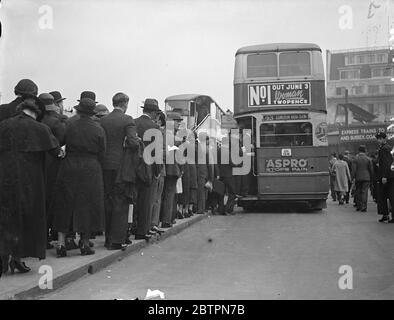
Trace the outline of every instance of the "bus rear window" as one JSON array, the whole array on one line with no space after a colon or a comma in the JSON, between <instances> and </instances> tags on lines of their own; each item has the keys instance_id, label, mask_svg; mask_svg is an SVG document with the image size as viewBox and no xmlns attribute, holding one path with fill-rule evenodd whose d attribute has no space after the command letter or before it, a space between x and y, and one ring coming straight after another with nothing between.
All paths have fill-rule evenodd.
<instances>
[{"instance_id":1,"label":"bus rear window","mask_svg":"<svg viewBox=\"0 0 394 320\"><path fill-rule=\"evenodd\" d=\"M279 56L279 72L280 76L301 76L310 75L311 71L310 56L308 52L282 52Z\"/></svg>"},{"instance_id":2,"label":"bus rear window","mask_svg":"<svg viewBox=\"0 0 394 320\"><path fill-rule=\"evenodd\" d=\"M252 54L247 56L247 78L260 77L277 77L277 57L275 53L270 53L268 54Z\"/></svg>"},{"instance_id":3,"label":"bus rear window","mask_svg":"<svg viewBox=\"0 0 394 320\"><path fill-rule=\"evenodd\" d=\"M261 124L260 129L260 147L274 147L297 146L313 146L312 131L312 124L308 122L294 122L292 123L267 123Z\"/></svg>"}]
</instances>

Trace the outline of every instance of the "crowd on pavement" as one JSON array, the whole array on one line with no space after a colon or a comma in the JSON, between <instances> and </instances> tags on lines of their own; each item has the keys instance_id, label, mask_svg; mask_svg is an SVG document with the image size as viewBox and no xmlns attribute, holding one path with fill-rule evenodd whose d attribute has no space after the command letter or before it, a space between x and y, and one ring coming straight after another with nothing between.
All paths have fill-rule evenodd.
<instances>
[{"instance_id":1,"label":"crowd on pavement","mask_svg":"<svg viewBox=\"0 0 394 320\"><path fill-rule=\"evenodd\" d=\"M106 106L97 102L95 92L83 91L71 117L65 115L63 103L65 99L59 91L38 94L38 86L30 79L22 79L15 87L16 100L0 106L0 275L9 271L24 273L31 270L21 259L28 257L46 259L47 250L55 250L57 258L65 258L70 250L80 250L81 255L91 255L95 253L92 239L99 235L105 235L105 247L109 250L123 250L135 239L148 240L165 232L181 219L204 213L232 215L237 196L237 181L232 173L232 164L214 164L207 159L214 152L207 136L201 137L192 132L182 141L169 142L165 137L170 123L174 131L180 130L183 115L176 110L166 116L160 109L157 99L147 98L142 106L143 114L136 119L126 114L130 98L124 93L117 93L112 97L113 111L109 111ZM144 159L144 151L152 141L143 141L144 134L151 129L158 130L164 137L162 147L164 151L176 148L181 142L190 144L199 156L206 157L207 162L173 163L147 163Z\"/></svg>"},{"instance_id":2,"label":"crowd on pavement","mask_svg":"<svg viewBox=\"0 0 394 320\"><path fill-rule=\"evenodd\" d=\"M336 153L331 154L329 159L330 191L333 202L337 200L339 205L348 204L352 195L354 207L356 211L367 212L368 198L370 193L374 202L377 203L377 213L382 217L377 221L381 222L394 223L393 215L394 201L394 160L392 152L392 148L387 141L387 135L383 132L378 132L375 137L379 145L378 151L367 154L367 150L365 145L360 145L358 149L358 154L353 156L347 151L337 157Z\"/></svg>"}]
</instances>

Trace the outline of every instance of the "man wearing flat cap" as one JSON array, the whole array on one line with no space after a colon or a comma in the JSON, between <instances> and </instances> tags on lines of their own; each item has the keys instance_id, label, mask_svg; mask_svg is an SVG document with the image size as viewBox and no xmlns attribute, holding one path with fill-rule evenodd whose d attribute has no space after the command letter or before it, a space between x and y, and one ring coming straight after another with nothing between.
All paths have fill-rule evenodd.
<instances>
[{"instance_id":1,"label":"man wearing flat cap","mask_svg":"<svg viewBox=\"0 0 394 320\"><path fill-rule=\"evenodd\" d=\"M13 117L17 112L17 106L21 104L26 98L30 98L37 97L38 89L37 85L33 81L29 79L23 79L19 81L14 90L14 92L17 98L11 102L7 104L0 105L0 121Z\"/></svg>"},{"instance_id":2,"label":"man wearing flat cap","mask_svg":"<svg viewBox=\"0 0 394 320\"><path fill-rule=\"evenodd\" d=\"M140 173L145 172L146 176L139 175L137 179L137 202L136 209L133 216L137 221L133 221L136 228L135 231L135 238L148 240L155 234L151 229L153 206L153 192L157 187L158 179L154 179L154 176L159 176L161 169L161 165L155 164L147 165L142 157L140 165L142 169L137 171ZM143 140L145 132L150 129L156 129L160 132L160 126L155 122L157 114L160 112L157 99L147 99L145 100L143 108L143 114L135 120L137 133L141 140ZM142 141L145 146L149 145L153 141Z\"/></svg>"},{"instance_id":3,"label":"man wearing flat cap","mask_svg":"<svg viewBox=\"0 0 394 320\"><path fill-rule=\"evenodd\" d=\"M375 136L379 144L378 155L377 190L378 200L377 198L378 206L378 214L383 215L379 222L385 222L394 223L394 220L389 218L389 212L387 202L388 199L392 208L394 208L394 171L391 170L391 166L393 162L393 157L391 153L392 148L387 144L387 137L384 132L380 132Z\"/></svg>"}]
</instances>

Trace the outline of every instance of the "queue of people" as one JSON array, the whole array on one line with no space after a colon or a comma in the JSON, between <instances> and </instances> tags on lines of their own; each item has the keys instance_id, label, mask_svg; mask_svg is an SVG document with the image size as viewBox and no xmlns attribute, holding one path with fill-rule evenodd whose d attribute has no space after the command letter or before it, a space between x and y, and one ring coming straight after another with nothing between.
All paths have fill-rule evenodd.
<instances>
[{"instance_id":1,"label":"queue of people","mask_svg":"<svg viewBox=\"0 0 394 320\"><path fill-rule=\"evenodd\" d=\"M332 200L338 202L339 206L349 202L350 195L353 195L355 211L367 212L368 198L369 191L374 201L377 203L377 213L382 216L378 221L383 222L394 223L393 209L394 207L394 158L392 154L392 148L387 142L387 135L380 131L376 136L379 147L378 151L367 155L367 151L365 145L360 145L358 149L358 154L351 158L348 150L337 157L336 153L331 154L329 161L330 187Z\"/></svg>"},{"instance_id":2,"label":"queue of people","mask_svg":"<svg viewBox=\"0 0 394 320\"><path fill-rule=\"evenodd\" d=\"M226 167L220 175L221 165L210 163L209 158L213 151L208 139L189 134L184 141L167 141L167 133L170 129L169 123L173 124L173 130L177 132L183 119L179 112L173 112L167 116L160 110L157 99L147 98L142 107L143 113L137 120L126 114L130 98L124 93L117 93L112 97L113 111L109 112L106 106L97 102L95 92L83 91L75 108L75 115L68 117L63 114L63 98L59 90L38 95L38 86L30 79L22 79L15 87L16 100L0 106L0 275L9 271L24 273L31 270L21 259L28 257L46 259L46 250L55 250L58 258L66 258L70 250L79 249L82 255L91 255L95 253L92 239L101 234L105 235L105 247L109 250L122 250L132 242L131 238L148 240L172 227L178 220L190 217L195 214L205 214L209 208L214 213L232 215L236 198L231 175ZM144 137L152 128L163 135L163 154L178 148L181 142L187 142L195 154L191 156L196 160L180 164L176 162L148 163L144 158L144 151L155 138L145 142ZM197 156L206 157L206 162L198 162ZM224 207L224 194L228 195L229 200Z\"/></svg>"}]
</instances>

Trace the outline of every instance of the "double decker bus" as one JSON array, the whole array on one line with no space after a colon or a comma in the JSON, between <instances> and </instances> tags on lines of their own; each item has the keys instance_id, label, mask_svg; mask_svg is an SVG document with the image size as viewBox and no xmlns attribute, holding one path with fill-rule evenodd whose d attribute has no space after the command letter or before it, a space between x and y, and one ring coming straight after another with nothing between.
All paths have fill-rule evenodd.
<instances>
[{"instance_id":1,"label":"double decker bus","mask_svg":"<svg viewBox=\"0 0 394 320\"><path fill-rule=\"evenodd\" d=\"M238 205L248 209L261 202L306 203L310 209L319 210L325 208L329 188L328 155L325 83L322 51L316 44L304 43L280 43L257 45L240 48L235 54L234 85L234 116L242 128L252 129L252 139L254 146L252 176L255 185L254 194L249 194L238 199Z\"/></svg>"},{"instance_id":2,"label":"double decker bus","mask_svg":"<svg viewBox=\"0 0 394 320\"><path fill-rule=\"evenodd\" d=\"M182 127L192 130L198 134L204 132L215 139L219 140L221 135L220 130L221 120L224 113L220 106L216 103L214 99L207 95L195 94L181 94L167 97L165 100L165 112L168 114L175 111L180 113L183 119L182 123Z\"/></svg>"}]
</instances>

